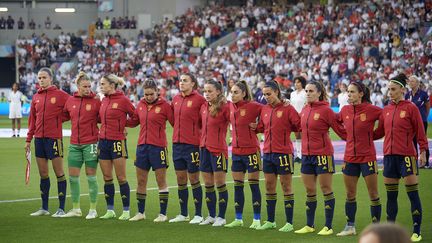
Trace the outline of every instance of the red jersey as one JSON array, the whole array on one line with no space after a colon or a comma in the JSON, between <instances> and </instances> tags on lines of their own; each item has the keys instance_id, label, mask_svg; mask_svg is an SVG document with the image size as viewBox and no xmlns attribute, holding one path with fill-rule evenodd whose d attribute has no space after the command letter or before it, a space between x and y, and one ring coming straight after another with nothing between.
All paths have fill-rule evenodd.
<instances>
[{"instance_id":1,"label":"red jersey","mask_svg":"<svg viewBox=\"0 0 432 243\"><path fill-rule=\"evenodd\" d=\"M107 96L103 98L99 112L100 119L102 124L100 129L99 136L100 139L117 140L124 140L125 136L124 131L127 119L127 114L131 117L133 116L135 109L130 100L120 91L116 91L115 93Z\"/></svg>"},{"instance_id":2,"label":"red jersey","mask_svg":"<svg viewBox=\"0 0 432 243\"><path fill-rule=\"evenodd\" d=\"M138 141L138 145L149 144L161 147L167 147L166 128L166 121L169 121L172 126L174 124L174 120L172 108L168 102L162 98L158 98L158 100L151 104L148 104L143 98L138 104L135 113L132 119L127 125L131 127L134 127L140 124L140 131Z\"/></svg>"},{"instance_id":3,"label":"red jersey","mask_svg":"<svg viewBox=\"0 0 432 243\"><path fill-rule=\"evenodd\" d=\"M76 91L74 95L69 97L64 108L64 120L71 120L72 134L71 133L70 143L78 145L83 144L93 144L97 142L98 138L99 130L97 124L98 123L99 111L102 102L98 99L94 93L90 93L90 95L82 97Z\"/></svg>"},{"instance_id":4,"label":"red jersey","mask_svg":"<svg viewBox=\"0 0 432 243\"><path fill-rule=\"evenodd\" d=\"M229 103L222 105L219 111L215 117L211 116L209 109L209 105L206 101L202 106L200 111L202 123L202 129L200 147L204 147L212 153L223 153L226 158L228 157L228 148L226 142L226 134L230 116L230 112Z\"/></svg>"},{"instance_id":5,"label":"red jersey","mask_svg":"<svg viewBox=\"0 0 432 243\"><path fill-rule=\"evenodd\" d=\"M192 91L191 95L185 96L180 93L173 98L171 105L173 107L174 115L173 143L182 143L194 145L198 146L200 143L200 137L201 121L200 110L202 105L206 102L203 96L201 96L197 91Z\"/></svg>"},{"instance_id":6,"label":"red jersey","mask_svg":"<svg viewBox=\"0 0 432 243\"><path fill-rule=\"evenodd\" d=\"M240 155L247 155L255 153L260 150L259 143L255 131L251 130L249 123L255 123L261 112L262 105L256 102L242 101L236 103L230 103L230 122L232 125L232 150L233 154Z\"/></svg>"},{"instance_id":7,"label":"red jersey","mask_svg":"<svg viewBox=\"0 0 432 243\"><path fill-rule=\"evenodd\" d=\"M300 113L301 119L302 145L302 155L333 155L334 150L329 135L329 128L332 127L335 132L341 137L345 137L346 134L342 125L338 123L336 115L330 107L328 102L324 101L318 101L307 105L306 105Z\"/></svg>"},{"instance_id":8,"label":"red jersey","mask_svg":"<svg viewBox=\"0 0 432 243\"><path fill-rule=\"evenodd\" d=\"M293 106L289 105L285 105L281 102L275 106L267 105L263 106L260 116L260 122L256 130L260 132L264 131L265 138L264 141L264 153L277 153L292 154L294 150L290 137L291 131L295 132L299 131L300 127L300 119L299 115Z\"/></svg>"},{"instance_id":9,"label":"red jersey","mask_svg":"<svg viewBox=\"0 0 432 243\"><path fill-rule=\"evenodd\" d=\"M380 117L380 121L379 126L376 131L375 137L379 138L385 135L384 144L384 155L393 155L416 156L416 152L413 141L414 136L417 136L417 141L420 147L420 152L425 151L428 147L428 142L425 133L421 116L419 111L415 104L409 101L403 100L398 103L399 104L392 103L384 107L383 111Z\"/></svg>"},{"instance_id":10,"label":"red jersey","mask_svg":"<svg viewBox=\"0 0 432 243\"><path fill-rule=\"evenodd\" d=\"M339 118L344 125L346 132L346 137L342 138L346 140L346 144L344 157L344 161L352 163L365 163L376 160L376 152L373 140L374 140L374 130L375 122L378 121L382 111L382 109L369 103L362 103L357 105L348 105L343 107L339 114Z\"/></svg>"},{"instance_id":11,"label":"red jersey","mask_svg":"<svg viewBox=\"0 0 432 243\"><path fill-rule=\"evenodd\" d=\"M46 89L39 89L32 99L28 125L29 130L27 135L26 142L31 142L33 136L37 138L47 138L58 139L62 138L62 123L63 109L65 104L67 100L70 96L65 92L56 88L56 86L51 86Z\"/></svg>"}]
</instances>

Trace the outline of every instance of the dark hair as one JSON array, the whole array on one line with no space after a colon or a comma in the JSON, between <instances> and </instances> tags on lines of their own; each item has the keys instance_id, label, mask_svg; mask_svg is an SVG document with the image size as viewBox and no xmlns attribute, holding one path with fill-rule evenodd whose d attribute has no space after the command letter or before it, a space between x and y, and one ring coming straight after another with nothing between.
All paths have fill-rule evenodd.
<instances>
[{"instance_id":1,"label":"dark hair","mask_svg":"<svg viewBox=\"0 0 432 243\"><path fill-rule=\"evenodd\" d=\"M226 99L224 95L223 94L223 87L221 83L211 79L206 81L205 84L209 84L214 86L216 89L216 90L220 91L220 93L216 100L209 108L209 109L211 116L215 117L220 110L222 106L222 105L226 103Z\"/></svg>"},{"instance_id":2,"label":"dark hair","mask_svg":"<svg viewBox=\"0 0 432 243\"><path fill-rule=\"evenodd\" d=\"M276 81L272 80L267 82L266 82L263 88L270 88L274 91L279 93L278 94L277 96L279 100L282 100L282 97L281 90L279 85Z\"/></svg>"},{"instance_id":3,"label":"dark hair","mask_svg":"<svg viewBox=\"0 0 432 243\"><path fill-rule=\"evenodd\" d=\"M408 78L407 77L404 73L399 73L398 75L392 78L390 78L390 82L392 82L398 84L402 87L404 88L406 86Z\"/></svg>"},{"instance_id":4,"label":"dark hair","mask_svg":"<svg viewBox=\"0 0 432 243\"><path fill-rule=\"evenodd\" d=\"M365 235L372 234L376 235L379 239L379 243L407 243L411 242L410 238L407 231L402 227L396 224L384 223L380 223L378 224L371 224L365 229L363 231L360 236L360 238L364 237Z\"/></svg>"},{"instance_id":5,"label":"dark hair","mask_svg":"<svg viewBox=\"0 0 432 243\"><path fill-rule=\"evenodd\" d=\"M356 82L352 82L349 84L357 87L358 92L363 92L362 103L364 102L371 103L370 96L370 92L369 88L360 81L354 81Z\"/></svg>"},{"instance_id":6,"label":"dark hair","mask_svg":"<svg viewBox=\"0 0 432 243\"><path fill-rule=\"evenodd\" d=\"M250 101L252 100L252 96L251 91L246 81L245 80L241 80L237 82L234 85L238 87L238 88L243 91L242 92L246 93L245 98L244 96L243 100Z\"/></svg>"},{"instance_id":7,"label":"dark hair","mask_svg":"<svg viewBox=\"0 0 432 243\"><path fill-rule=\"evenodd\" d=\"M294 78L294 82L295 84L296 80L300 81L301 84L303 89L305 88L307 82L305 78L303 76L299 76Z\"/></svg>"},{"instance_id":8,"label":"dark hair","mask_svg":"<svg viewBox=\"0 0 432 243\"><path fill-rule=\"evenodd\" d=\"M153 79L147 79L143 84L143 89L153 89L157 91L158 89L158 87L156 83Z\"/></svg>"},{"instance_id":9,"label":"dark hair","mask_svg":"<svg viewBox=\"0 0 432 243\"><path fill-rule=\"evenodd\" d=\"M312 82L308 82L308 84L313 85L316 87L317 91L321 93L321 95L319 97L319 101L327 101L328 99L328 95L326 91L323 83L318 81L310 81Z\"/></svg>"},{"instance_id":10,"label":"dark hair","mask_svg":"<svg viewBox=\"0 0 432 243\"><path fill-rule=\"evenodd\" d=\"M52 80L53 76L53 73L51 69L47 67L44 67L40 69L39 72L46 72L51 78Z\"/></svg>"},{"instance_id":11,"label":"dark hair","mask_svg":"<svg viewBox=\"0 0 432 243\"><path fill-rule=\"evenodd\" d=\"M184 73L180 75L180 77L184 75L189 77L194 84L193 88L194 90L198 89L198 84L197 80L194 75L193 75L190 73Z\"/></svg>"}]
</instances>

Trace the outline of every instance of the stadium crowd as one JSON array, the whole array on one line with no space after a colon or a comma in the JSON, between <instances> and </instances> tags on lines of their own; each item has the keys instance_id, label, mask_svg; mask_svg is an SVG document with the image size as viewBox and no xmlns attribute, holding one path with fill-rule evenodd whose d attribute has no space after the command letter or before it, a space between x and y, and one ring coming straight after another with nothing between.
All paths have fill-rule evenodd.
<instances>
[{"instance_id":1,"label":"stadium crowd","mask_svg":"<svg viewBox=\"0 0 432 243\"><path fill-rule=\"evenodd\" d=\"M56 62L58 58L76 56L78 60L78 68L90 74L94 81L93 88L103 74L113 72L122 75L126 81L127 93L136 101L144 95L140 84L148 77L153 77L158 81L163 96L171 99L177 92L178 74L184 72L196 74L200 87L206 79L213 78L226 84L232 81L244 79L257 91L261 81L276 80L289 92L294 77L303 74L310 80L322 80L331 96L333 106L337 104L337 97L340 84L361 80L372 90L372 103L381 107L387 103L386 94L387 90L386 79L401 70L408 74L416 74L423 83L423 88L430 92L430 85L432 65L432 40L423 37L422 22L432 21L431 4L423 1L398 2L388 1L377 2L367 1L358 4L330 6L300 4L286 7L259 7L255 6L241 7L208 6L202 9L188 9L186 13L171 20L166 19L148 31L141 31L136 39L126 40L118 34L97 34L93 39L85 35L63 34L52 41L44 36L34 36L30 39L21 39L17 41L17 48L20 58L21 87L29 96L35 91L36 79L34 71L43 66ZM209 48L209 44L231 31L246 31L232 45ZM67 92L77 89L70 82L75 74L57 72L56 79ZM202 55L189 54L190 47L201 47ZM95 24L100 27L100 20Z\"/></svg>"}]
</instances>

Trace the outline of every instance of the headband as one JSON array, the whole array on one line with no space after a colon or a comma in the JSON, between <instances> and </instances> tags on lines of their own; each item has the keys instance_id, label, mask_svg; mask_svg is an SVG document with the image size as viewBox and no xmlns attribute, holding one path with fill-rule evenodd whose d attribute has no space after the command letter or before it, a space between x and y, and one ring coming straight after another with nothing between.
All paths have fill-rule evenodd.
<instances>
[{"instance_id":1,"label":"headband","mask_svg":"<svg viewBox=\"0 0 432 243\"><path fill-rule=\"evenodd\" d=\"M405 85L401 82L397 80L393 79L389 81L392 82L393 82L400 85L401 87L405 87Z\"/></svg>"}]
</instances>

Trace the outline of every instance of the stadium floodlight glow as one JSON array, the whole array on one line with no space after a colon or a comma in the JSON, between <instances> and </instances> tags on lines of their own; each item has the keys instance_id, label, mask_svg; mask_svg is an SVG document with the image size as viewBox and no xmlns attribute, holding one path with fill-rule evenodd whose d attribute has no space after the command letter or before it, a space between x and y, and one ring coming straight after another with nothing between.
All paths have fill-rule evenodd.
<instances>
[{"instance_id":1,"label":"stadium floodlight glow","mask_svg":"<svg viewBox=\"0 0 432 243\"><path fill-rule=\"evenodd\" d=\"M75 8L55 8L55 12L58 13L73 13L75 12Z\"/></svg>"},{"instance_id":2,"label":"stadium floodlight glow","mask_svg":"<svg viewBox=\"0 0 432 243\"><path fill-rule=\"evenodd\" d=\"M6 7L0 7L0 12L8 12L8 8Z\"/></svg>"}]
</instances>

